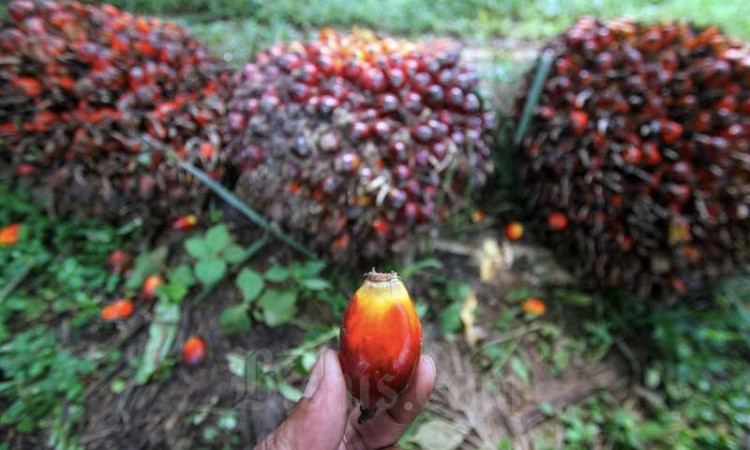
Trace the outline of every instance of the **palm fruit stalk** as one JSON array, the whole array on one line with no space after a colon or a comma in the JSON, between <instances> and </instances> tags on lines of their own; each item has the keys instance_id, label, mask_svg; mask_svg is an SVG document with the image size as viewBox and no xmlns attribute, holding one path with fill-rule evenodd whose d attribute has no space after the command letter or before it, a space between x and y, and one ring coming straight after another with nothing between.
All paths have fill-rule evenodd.
<instances>
[{"instance_id":1,"label":"palm fruit stalk","mask_svg":"<svg viewBox=\"0 0 750 450\"><path fill-rule=\"evenodd\" d=\"M78 212L113 220L139 216L147 220L161 221L193 210L205 199L206 191L195 179L166 163L163 147L173 148L182 157L218 178L222 176L224 137L222 133L231 78L223 64L209 56L203 46L178 25L151 18L137 17L111 6L94 6L71 1L48 1L14 0L9 5L9 20L0 27L0 160L17 181L51 196L59 213Z\"/></svg>"},{"instance_id":2,"label":"palm fruit stalk","mask_svg":"<svg viewBox=\"0 0 750 450\"><path fill-rule=\"evenodd\" d=\"M585 17L545 47L556 56L528 130L518 148L523 193L532 229L562 256L593 287L624 287L641 296L674 296L709 286L711 281L747 263L750 232L750 53L747 46L724 35L715 27L701 27L680 23L645 24L624 20L603 21ZM520 119L528 90L523 88L514 114ZM533 69L525 80L528 89L534 76Z\"/></svg>"},{"instance_id":3,"label":"palm fruit stalk","mask_svg":"<svg viewBox=\"0 0 750 450\"><path fill-rule=\"evenodd\" d=\"M483 185L492 171L490 131L494 124L493 114L485 111L477 91L477 76L473 66L460 62L460 52L451 42L412 42L380 37L361 29L344 36L326 28L315 41L277 45L262 53L238 75L236 93L231 101L228 125L234 134L229 146L234 164L240 171L237 194L282 227L324 255L365 260L410 251L416 239L430 232L452 213L467 205L472 191Z\"/></svg>"}]
</instances>

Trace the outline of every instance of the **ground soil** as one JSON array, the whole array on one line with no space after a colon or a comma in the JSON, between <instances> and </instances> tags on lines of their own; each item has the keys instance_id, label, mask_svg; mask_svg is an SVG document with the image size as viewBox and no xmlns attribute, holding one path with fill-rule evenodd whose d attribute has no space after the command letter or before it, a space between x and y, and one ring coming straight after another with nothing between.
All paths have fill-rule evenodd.
<instances>
[{"instance_id":1,"label":"ground soil","mask_svg":"<svg viewBox=\"0 0 750 450\"><path fill-rule=\"evenodd\" d=\"M268 393L259 401L257 392L248 392L241 379L229 372L225 356L232 351L268 350L277 352L303 342L301 332L294 327L268 328L258 324L249 332L227 337L223 334L218 323L219 314L224 308L237 302L235 290L227 286L219 288L208 298L184 312L177 338L180 343L190 334L200 334L206 341L211 352L205 363L195 369L177 365L165 375L144 386L129 384L122 393L112 393L109 381L116 378L132 381L136 370L123 363L107 378L89 387L87 394L87 418L81 441L88 448L127 449L205 448L200 427L191 425L188 419L191 414L209 404L214 410L229 409L236 410L241 446L233 444L227 448L251 448L280 422L293 405L275 393ZM580 402L603 389L620 396L628 392L628 369L617 355L595 365L575 361L561 376L552 378L546 365L538 358L531 358L531 383L527 386L514 377L500 380L477 369L472 357L474 350L462 339L447 341L440 335L433 316L425 325L425 352L436 357L439 373L439 384L428 410L470 430L462 449L493 448L503 436L511 436L519 449L532 449L529 438L547 419L539 410L539 403L548 403L557 408ZM518 284L537 283L551 274L565 281L565 274L545 251L530 245L501 247L492 283L480 281L477 261L482 258L484 241L491 233L492 226L468 240L437 241L437 254L443 263L445 275L468 283L475 287L482 313L475 326L484 340L505 338L492 330L489 322L505 307L504 294ZM125 361L138 357L145 345L150 318L144 315L132 320L114 336L108 345L118 345L125 349ZM425 290L430 275L420 275L411 282L416 293ZM276 258L287 250L269 247L267 255L258 259ZM219 448L230 443L219 438L208 447ZM500 388L491 393L486 390L489 384ZM304 380L292 379L300 387ZM531 347L526 350L533 356L535 350ZM317 314L310 309L303 314ZM530 257L536 264L527 264Z\"/></svg>"}]
</instances>

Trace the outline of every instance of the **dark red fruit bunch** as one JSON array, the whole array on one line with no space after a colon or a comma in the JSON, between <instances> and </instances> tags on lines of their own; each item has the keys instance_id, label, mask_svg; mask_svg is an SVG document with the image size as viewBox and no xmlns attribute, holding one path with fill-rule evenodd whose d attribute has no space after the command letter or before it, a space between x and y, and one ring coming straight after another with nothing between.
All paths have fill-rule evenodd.
<instances>
[{"instance_id":1,"label":"dark red fruit bunch","mask_svg":"<svg viewBox=\"0 0 750 450\"><path fill-rule=\"evenodd\" d=\"M524 195L535 230L589 280L601 286L623 286L640 295L680 294L703 285L748 260L750 231L750 53L746 46L726 37L713 27L703 28L677 23L649 25L622 20L604 22L585 17L546 47L556 55L529 129L519 149ZM524 96L517 103L516 116L521 117Z\"/></svg>"},{"instance_id":2,"label":"dark red fruit bunch","mask_svg":"<svg viewBox=\"0 0 750 450\"><path fill-rule=\"evenodd\" d=\"M232 79L222 64L211 58L201 44L190 37L182 27L155 19L133 16L109 5L100 7L69 1L48 1L14 0L8 6L10 19L0 30L0 160L21 181L53 191L58 209L66 211L80 211L105 217L120 218L137 210L157 218L179 214L179 209L189 209L205 194L194 179L165 164L165 154L158 149L164 145L174 148L180 155L219 177L223 138L219 132L226 113L226 102Z\"/></svg>"},{"instance_id":3,"label":"dark red fruit bunch","mask_svg":"<svg viewBox=\"0 0 750 450\"><path fill-rule=\"evenodd\" d=\"M421 235L467 203L467 193L483 184L492 168L489 131L494 125L493 115L484 111L477 91L477 75L471 66L460 63L458 50L447 42L417 43L378 37L364 30L346 36L324 29L316 41L275 46L262 54L239 75L239 86L230 105L229 125L236 136L231 143L233 158L242 171L238 192L255 207L323 253L337 255L356 255L368 258L403 252Z\"/></svg>"}]
</instances>

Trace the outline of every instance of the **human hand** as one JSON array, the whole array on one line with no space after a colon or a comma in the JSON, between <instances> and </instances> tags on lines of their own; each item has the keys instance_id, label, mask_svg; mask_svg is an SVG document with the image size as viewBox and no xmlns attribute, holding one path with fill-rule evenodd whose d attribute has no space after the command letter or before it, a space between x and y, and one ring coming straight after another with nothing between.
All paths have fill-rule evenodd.
<instances>
[{"instance_id":1,"label":"human hand","mask_svg":"<svg viewBox=\"0 0 750 450\"><path fill-rule=\"evenodd\" d=\"M436 367L431 357L423 355L411 384L399 397L395 404L386 410L377 412L375 416L363 424L358 424L359 411L356 409L347 415L348 395L337 352L328 349L320 358L314 367L302 398L291 414L272 434L256 447L256 450L380 450L395 449L394 445L419 413L429 397L435 385Z\"/></svg>"}]
</instances>

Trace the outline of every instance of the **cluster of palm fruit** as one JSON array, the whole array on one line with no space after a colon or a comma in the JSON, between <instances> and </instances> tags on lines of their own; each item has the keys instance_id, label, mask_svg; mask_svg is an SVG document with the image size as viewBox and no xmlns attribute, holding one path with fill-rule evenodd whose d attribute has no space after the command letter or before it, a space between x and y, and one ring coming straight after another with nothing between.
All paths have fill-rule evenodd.
<instances>
[{"instance_id":1,"label":"cluster of palm fruit","mask_svg":"<svg viewBox=\"0 0 750 450\"><path fill-rule=\"evenodd\" d=\"M417 238L465 204L466 192L483 184L492 170L489 130L493 128L494 116L485 111L477 91L477 76L472 66L460 62L459 50L448 42L416 43L380 37L362 30L343 36L326 28L315 41L274 46L260 55L238 75L238 87L230 104L229 128L243 131L229 143L234 162L241 172L237 192L249 203L324 254L370 258L406 251Z\"/></svg>"},{"instance_id":2,"label":"cluster of palm fruit","mask_svg":"<svg viewBox=\"0 0 750 450\"><path fill-rule=\"evenodd\" d=\"M194 208L205 197L205 190L192 178L165 162L164 148L174 148L177 154L219 178L222 170L223 123L231 85L230 73L179 26L154 19L133 16L112 6L93 6L71 1L48 1L14 0L8 6L10 19L0 30L0 163L10 165L18 182L44 187L55 199L58 210L65 212L82 211L86 214L115 219L138 215L145 218L165 219Z\"/></svg>"},{"instance_id":3,"label":"cluster of palm fruit","mask_svg":"<svg viewBox=\"0 0 750 450\"><path fill-rule=\"evenodd\" d=\"M546 46L555 56L530 126L519 148L523 195L530 212L533 228L580 272L601 286L625 286L637 294L674 295L702 285L748 261L750 232L750 52L747 47L724 36L714 27L703 28L677 23L646 25L623 20L606 21L584 18ZM520 119L528 91L523 90L517 102L516 117ZM533 71L525 80L530 87Z\"/></svg>"}]
</instances>

